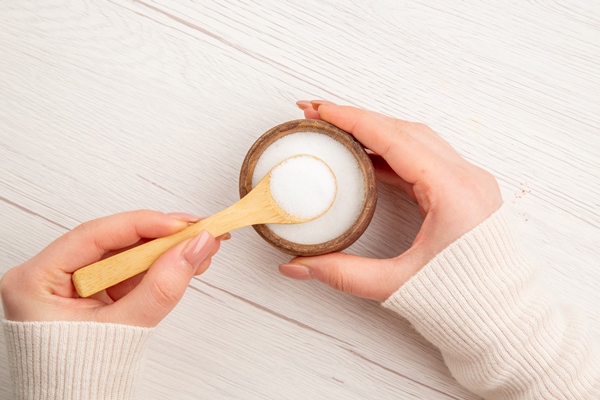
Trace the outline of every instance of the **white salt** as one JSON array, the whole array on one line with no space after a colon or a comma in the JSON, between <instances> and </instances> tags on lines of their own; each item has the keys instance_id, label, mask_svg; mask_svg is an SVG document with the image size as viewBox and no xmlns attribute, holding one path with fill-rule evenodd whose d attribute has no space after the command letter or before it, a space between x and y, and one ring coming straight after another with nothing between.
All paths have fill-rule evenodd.
<instances>
[{"instance_id":1,"label":"white salt","mask_svg":"<svg viewBox=\"0 0 600 400\"><path fill-rule=\"evenodd\" d=\"M285 136L271 144L263 153L256 164L253 176L253 187L276 165L287 158L301 154L312 155L321 159L327 164L335 176L337 184L337 194L334 202L330 209L322 216L310 222L295 225L275 224L268 225L269 229L282 238L295 243L308 245L323 243L336 238L352 227L359 215L365 197L365 186L363 174L353 154L343 145L327 135L314 132L298 132Z\"/></svg>"},{"instance_id":2,"label":"white salt","mask_svg":"<svg viewBox=\"0 0 600 400\"><path fill-rule=\"evenodd\" d=\"M303 219L312 219L326 212L335 199L337 189L335 176L328 166L321 160L311 155L301 155L287 159L273 169L270 178L270 191L277 204L285 211L292 216Z\"/></svg>"}]
</instances>

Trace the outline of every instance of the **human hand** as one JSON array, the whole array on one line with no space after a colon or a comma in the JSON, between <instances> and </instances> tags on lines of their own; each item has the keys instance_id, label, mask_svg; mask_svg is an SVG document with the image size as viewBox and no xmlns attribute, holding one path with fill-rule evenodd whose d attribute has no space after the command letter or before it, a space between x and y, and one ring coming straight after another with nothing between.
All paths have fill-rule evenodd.
<instances>
[{"instance_id":1,"label":"human hand","mask_svg":"<svg viewBox=\"0 0 600 400\"><path fill-rule=\"evenodd\" d=\"M501 193L494 177L486 171L466 161L445 141L426 125L392 118L373 112L323 101L298 101L298 105L304 112L306 118L324 120L350 133L367 148L375 153L372 158L378 178L382 181L402 188L418 205L424 221L410 248L396 257L389 259L371 259L343 253L335 253L313 257L298 257L278 268L282 274L295 279L316 279L338 290L361 297L384 301L413 276L442 250L486 219L502 206Z\"/></svg>"},{"instance_id":2,"label":"human hand","mask_svg":"<svg viewBox=\"0 0 600 400\"><path fill-rule=\"evenodd\" d=\"M182 297L192 277L203 273L209 266L213 255L218 251L220 242L204 231L195 238L180 243L163 254L148 271L133 277L89 298L79 298L71 280L72 273L80 268L147 240L176 233L199 219L190 215L181 213L165 214L154 211L142 210L113 215L84 223L57 239L28 261L7 271L0 281L0 291L6 319L16 321L85 321L106 322L149 327L154 327L172 310Z\"/></svg>"}]
</instances>

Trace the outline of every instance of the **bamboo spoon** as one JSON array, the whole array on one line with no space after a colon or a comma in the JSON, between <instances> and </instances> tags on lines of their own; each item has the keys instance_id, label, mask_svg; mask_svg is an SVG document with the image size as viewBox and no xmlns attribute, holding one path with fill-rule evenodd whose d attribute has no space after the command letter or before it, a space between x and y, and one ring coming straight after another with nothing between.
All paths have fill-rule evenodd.
<instances>
[{"instance_id":1,"label":"bamboo spoon","mask_svg":"<svg viewBox=\"0 0 600 400\"><path fill-rule=\"evenodd\" d=\"M327 164L320 159L310 155L299 155L289 158L276 165L246 196L231 206L172 235L156 239L82 268L74 272L72 280L80 297L87 297L147 270L164 252L183 241L197 236L201 231L206 230L216 237L242 227L260 224L294 224L307 222L316 219L328 211L335 199L337 188L335 176ZM331 197L330 204L323 203L322 188L312 188L310 182L320 180L315 177L302 180L307 187L295 187L302 193L313 190L313 201L319 200L317 215L302 215L305 219L291 214L289 207L279 205L272 194L272 177L275 171L279 171L277 181L281 181L284 163L289 165L285 168L290 169L289 161L294 161L296 170L292 172L292 176L305 175L309 173L298 169L303 167L301 163L320 163L320 171L330 171L333 185L333 193L325 193L326 202ZM287 182L288 187L296 183Z\"/></svg>"}]
</instances>

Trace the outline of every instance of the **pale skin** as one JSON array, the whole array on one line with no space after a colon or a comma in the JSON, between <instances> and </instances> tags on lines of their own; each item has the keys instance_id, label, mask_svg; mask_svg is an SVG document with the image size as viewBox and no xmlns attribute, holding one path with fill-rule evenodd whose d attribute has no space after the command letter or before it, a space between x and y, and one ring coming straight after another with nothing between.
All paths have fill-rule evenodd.
<instances>
[{"instance_id":1,"label":"pale skin","mask_svg":"<svg viewBox=\"0 0 600 400\"><path fill-rule=\"evenodd\" d=\"M452 147L430 128L423 124L392 118L381 114L352 107L340 106L326 101L316 100L296 102L308 119L322 119L350 133L368 149L374 153L372 157L378 178L382 181L402 188L417 204L423 218L423 223L410 248L396 257L389 259L372 259L344 253L336 253L314 257L298 257L279 267L280 272L288 277L296 279L316 279L336 289L357 296L383 302L413 276L442 250L486 219L502 206L502 197L496 180L490 173L466 161Z\"/></svg>"},{"instance_id":2,"label":"pale skin","mask_svg":"<svg viewBox=\"0 0 600 400\"><path fill-rule=\"evenodd\" d=\"M88 321L112 323L149 327L154 327L172 310L182 297L192 277L201 274L210 266L211 257L218 251L220 242L207 232L202 232L195 238L182 242L165 253L156 261L147 273L140 274L89 298L79 298L71 281L73 271L146 240L172 234L199 220L196 216L183 213L164 214L156 211L142 210L113 215L84 223L57 239L28 261L7 271L0 282L0 291L6 319L14 321Z\"/></svg>"},{"instance_id":3,"label":"pale skin","mask_svg":"<svg viewBox=\"0 0 600 400\"><path fill-rule=\"evenodd\" d=\"M281 274L294 279L316 279L338 290L363 298L384 301L429 262L435 255L486 219L502 206L502 198L496 181L490 173L466 161L445 141L426 125L392 118L370 111L317 100L297 102L307 118L324 120L350 133L371 151L378 178L382 181L402 188L417 204L423 217L423 224L410 248L396 257L389 259L372 259L344 253L336 253L314 257L298 257L279 267ZM0 283L0 291L6 319L16 321L97 321L149 327L156 326L179 302L193 276L201 274L209 267L211 258L218 250L220 242L206 232L167 251L145 274L141 274L89 298L79 298L71 282L73 272L112 253L136 244L142 240L165 236L176 232L199 219L188 214L165 214L154 211L136 211L115 215L87 222L57 239L33 258L5 273Z\"/></svg>"}]
</instances>

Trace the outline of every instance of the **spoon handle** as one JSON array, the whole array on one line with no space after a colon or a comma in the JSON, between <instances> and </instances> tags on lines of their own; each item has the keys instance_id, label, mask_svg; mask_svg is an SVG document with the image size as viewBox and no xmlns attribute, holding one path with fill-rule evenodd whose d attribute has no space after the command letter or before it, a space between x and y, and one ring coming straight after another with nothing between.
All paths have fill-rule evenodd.
<instances>
[{"instance_id":1,"label":"spoon handle","mask_svg":"<svg viewBox=\"0 0 600 400\"><path fill-rule=\"evenodd\" d=\"M174 234L153 240L87 266L78 270L73 273L72 280L78 293L82 297L87 297L147 270L162 254L182 241L193 238L203 230L206 230L216 237L227 232L229 227L221 224L217 214L200 221Z\"/></svg>"},{"instance_id":2,"label":"spoon handle","mask_svg":"<svg viewBox=\"0 0 600 400\"><path fill-rule=\"evenodd\" d=\"M202 220L174 234L156 239L94 263L75 271L72 278L75 288L81 297L86 297L105 289L145 271L166 251L185 240L193 238L204 230L209 232L216 237L239 228L246 226L264 223L275 222L271 213L265 211L258 196L259 192L253 191L235 204L212 216Z\"/></svg>"}]
</instances>

